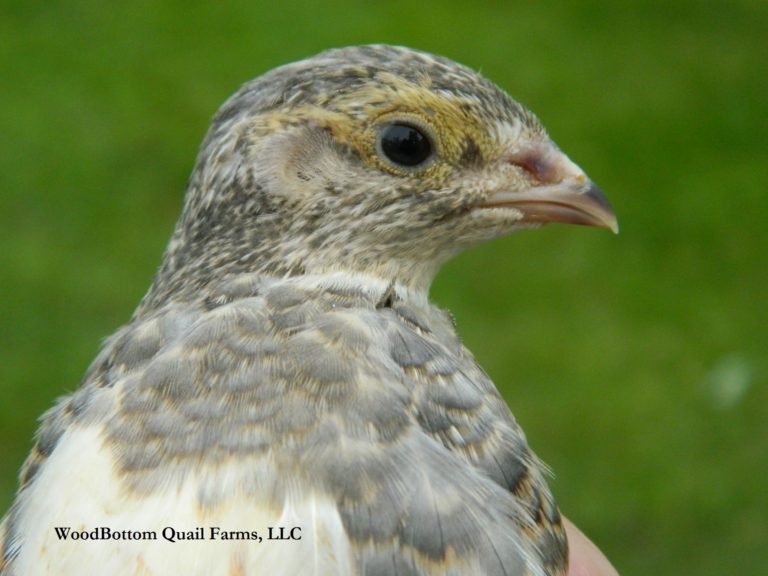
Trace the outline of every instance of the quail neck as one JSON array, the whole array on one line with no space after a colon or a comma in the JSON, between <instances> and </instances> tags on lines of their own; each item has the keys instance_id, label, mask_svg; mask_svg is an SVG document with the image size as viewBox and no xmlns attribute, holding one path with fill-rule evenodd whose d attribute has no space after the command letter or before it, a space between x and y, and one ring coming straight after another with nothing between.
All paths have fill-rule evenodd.
<instances>
[{"instance_id":1,"label":"quail neck","mask_svg":"<svg viewBox=\"0 0 768 576\"><path fill-rule=\"evenodd\" d=\"M378 279L424 295L438 269L448 258L475 244L518 230L556 221L616 228L616 221L606 200L578 166L559 151L535 116L492 83L471 70L446 59L413 50L388 46L368 46L330 50L307 60L280 67L242 86L219 110L202 145L187 192L184 209L154 284L142 305L145 310L169 301L188 299L213 280L249 271L279 276L313 276L335 273Z\"/></svg>"}]
</instances>

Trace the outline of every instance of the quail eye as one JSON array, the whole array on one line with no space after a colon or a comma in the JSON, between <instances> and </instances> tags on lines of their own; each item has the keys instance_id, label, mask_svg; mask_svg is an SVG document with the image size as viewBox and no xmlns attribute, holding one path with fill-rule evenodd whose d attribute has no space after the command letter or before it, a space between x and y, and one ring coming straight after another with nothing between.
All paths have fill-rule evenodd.
<instances>
[{"instance_id":1,"label":"quail eye","mask_svg":"<svg viewBox=\"0 0 768 576\"><path fill-rule=\"evenodd\" d=\"M412 125L403 123L392 123L381 128L378 137L378 146L381 152L393 165L411 168L416 167L424 163L432 156L433 148L432 142L423 130Z\"/></svg>"}]
</instances>

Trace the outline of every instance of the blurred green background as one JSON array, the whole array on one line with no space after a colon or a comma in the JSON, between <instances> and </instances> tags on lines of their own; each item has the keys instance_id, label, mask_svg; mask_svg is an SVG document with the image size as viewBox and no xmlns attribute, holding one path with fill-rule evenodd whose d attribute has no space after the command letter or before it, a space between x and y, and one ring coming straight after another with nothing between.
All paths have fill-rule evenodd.
<instances>
[{"instance_id":1,"label":"blurred green background","mask_svg":"<svg viewBox=\"0 0 768 576\"><path fill-rule=\"evenodd\" d=\"M103 338L127 320L149 284L175 220L198 144L216 107L243 82L271 68L333 46L373 42L398 43L440 53L480 70L538 113L557 143L603 187L620 216L621 234L557 225L507 238L460 256L441 273L432 292L435 300L455 313L465 341L505 394L535 448L557 473L553 485L562 509L602 547L624 574L764 574L768 565L768 257L768 2L579 2L298 2L281 6L264 2L5 2L0 9L0 509L6 509L40 413L76 385Z\"/></svg>"}]
</instances>

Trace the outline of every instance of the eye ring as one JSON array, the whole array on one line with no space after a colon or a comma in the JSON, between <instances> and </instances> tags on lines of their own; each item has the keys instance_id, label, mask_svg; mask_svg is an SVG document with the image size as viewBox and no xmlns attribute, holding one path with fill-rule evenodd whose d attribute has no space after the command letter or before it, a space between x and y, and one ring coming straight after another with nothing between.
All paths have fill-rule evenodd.
<instances>
[{"instance_id":1,"label":"eye ring","mask_svg":"<svg viewBox=\"0 0 768 576\"><path fill-rule=\"evenodd\" d=\"M378 127L376 138L376 149L378 154L386 163L399 170L413 171L421 169L428 165L435 156L435 145L431 130L412 119L393 119Z\"/></svg>"}]
</instances>

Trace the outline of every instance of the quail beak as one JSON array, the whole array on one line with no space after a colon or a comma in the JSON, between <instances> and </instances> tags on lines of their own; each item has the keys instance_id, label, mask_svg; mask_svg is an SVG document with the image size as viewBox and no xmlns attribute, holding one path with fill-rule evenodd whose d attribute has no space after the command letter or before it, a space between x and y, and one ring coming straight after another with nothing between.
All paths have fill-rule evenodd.
<instances>
[{"instance_id":1,"label":"quail beak","mask_svg":"<svg viewBox=\"0 0 768 576\"><path fill-rule=\"evenodd\" d=\"M618 234L618 222L611 206L601 190L585 175L583 171L552 145L538 145L505 157L504 161L520 168L531 178L532 186L524 190L515 192L503 191L493 193L481 204L482 208L513 208L523 214L522 223L544 223L557 222L607 228Z\"/></svg>"}]
</instances>

